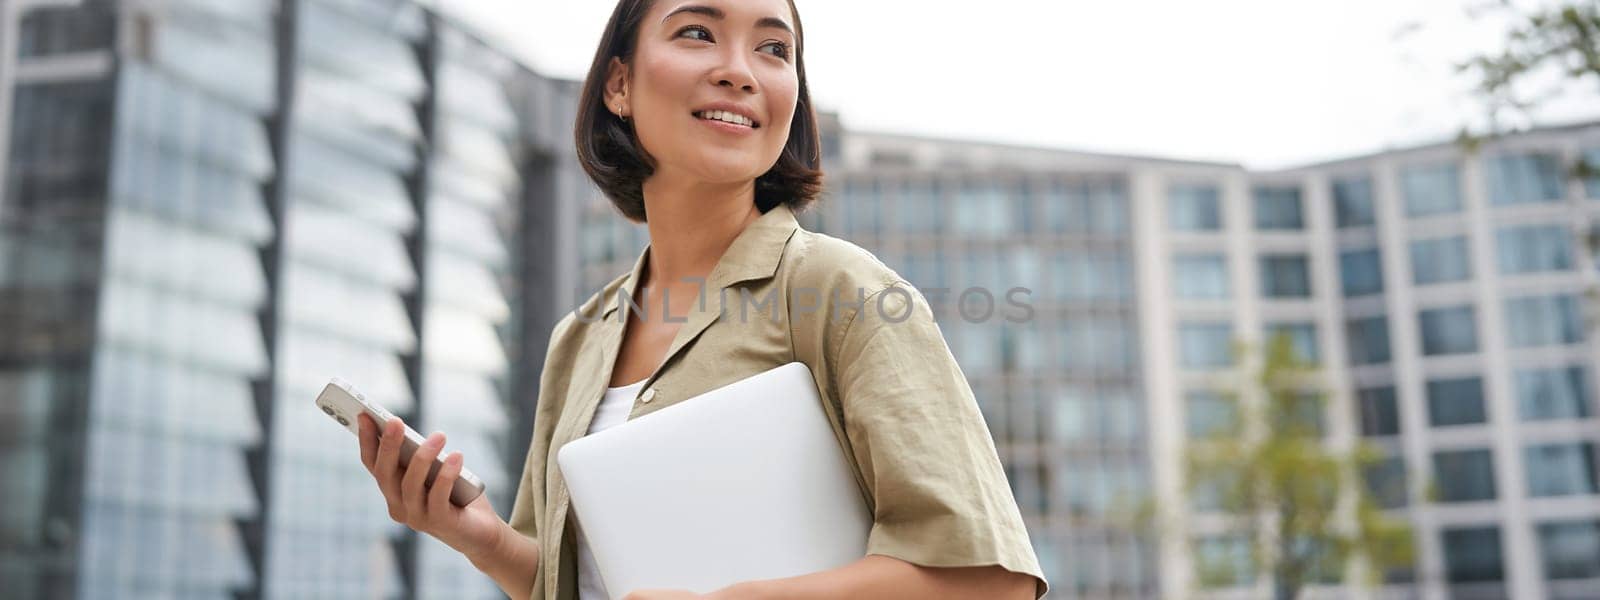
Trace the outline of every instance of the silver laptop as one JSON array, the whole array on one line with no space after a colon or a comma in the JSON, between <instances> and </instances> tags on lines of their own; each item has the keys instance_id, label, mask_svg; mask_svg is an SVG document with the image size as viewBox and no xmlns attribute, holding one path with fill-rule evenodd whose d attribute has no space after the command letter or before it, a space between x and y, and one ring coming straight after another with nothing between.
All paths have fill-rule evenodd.
<instances>
[{"instance_id":1,"label":"silver laptop","mask_svg":"<svg viewBox=\"0 0 1600 600\"><path fill-rule=\"evenodd\" d=\"M673 588L705 593L742 581L795 576L842 566L863 557L872 520L845 456L830 427L809 369L799 362L784 365L571 442L558 450L557 462L568 483L572 505L608 593L615 599L640 588Z\"/></svg>"}]
</instances>

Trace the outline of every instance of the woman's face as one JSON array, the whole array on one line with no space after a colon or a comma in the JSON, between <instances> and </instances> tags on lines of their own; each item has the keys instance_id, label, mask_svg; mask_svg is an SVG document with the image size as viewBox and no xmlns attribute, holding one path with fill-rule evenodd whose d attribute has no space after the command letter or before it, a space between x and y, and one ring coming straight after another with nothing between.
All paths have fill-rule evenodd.
<instances>
[{"instance_id":1,"label":"woman's face","mask_svg":"<svg viewBox=\"0 0 1600 600\"><path fill-rule=\"evenodd\" d=\"M767 172L776 162L788 138L798 96L794 26L787 0L657 0L641 22L633 60L626 66L613 57L605 96L612 111L630 117L641 146L657 162L656 176L668 173L706 182L727 183L752 180ZM729 116L715 117L718 110L750 119L743 123L728 122Z\"/></svg>"}]
</instances>

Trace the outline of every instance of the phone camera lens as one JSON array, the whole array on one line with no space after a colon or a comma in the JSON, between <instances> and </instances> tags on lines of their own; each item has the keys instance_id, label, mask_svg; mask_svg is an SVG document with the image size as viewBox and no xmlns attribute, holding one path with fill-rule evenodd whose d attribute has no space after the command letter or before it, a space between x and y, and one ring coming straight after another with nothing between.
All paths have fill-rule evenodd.
<instances>
[{"instance_id":1,"label":"phone camera lens","mask_svg":"<svg viewBox=\"0 0 1600 600\"><path fill-rule=\"evenodd\" d=\"M335 414L333 410L329 407L325 405L321 405L320 407L322 411L331 416Z\"/></svg>"},{"instance_id":2,"label":"phone camera lens","mask_svg":"<svg viewBox=\"0 0 1600 600\"><path fill-rule=\"evenodd\" d=\"M349 426L349 421L344 417L340 415L335 415L335 419L343 426Z\"/></svg>"}]
</instances>

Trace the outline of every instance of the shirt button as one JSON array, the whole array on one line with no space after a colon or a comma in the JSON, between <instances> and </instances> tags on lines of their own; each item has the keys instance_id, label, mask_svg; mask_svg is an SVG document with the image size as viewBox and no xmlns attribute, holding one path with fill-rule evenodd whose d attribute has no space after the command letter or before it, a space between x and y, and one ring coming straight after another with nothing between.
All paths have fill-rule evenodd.
<instances>
[{"instance_id":1,"label":"shirt button","mask_svg":"<svg viewBox=\"0 0 1600 600\"><path fill-rule=\"evenodd\" d=\"M650 403L653 399L655 395L656 391L653 387L644 391L639 400L643 403Z\"/></svg>"}]
</instances>

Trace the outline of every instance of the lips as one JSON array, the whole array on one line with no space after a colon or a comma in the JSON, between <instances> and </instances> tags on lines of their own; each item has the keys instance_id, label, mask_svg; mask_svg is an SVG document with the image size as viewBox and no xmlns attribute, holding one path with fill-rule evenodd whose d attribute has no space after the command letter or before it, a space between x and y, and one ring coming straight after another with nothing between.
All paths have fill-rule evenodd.
<instances>
[{"instance_id":1,"label":"lips","mask_svg":"<svg viewBox=\"0 0 1600 600\"><path fill-rule=\"evenodd\" d=\"M706 111L699 113L691 113L701 120L708 121L753 129L757 127L754 122L746 117L723 111Z\"/></svg>"},{"instance_id":2,"label":"lips","mask_svg":"<svg viewBox=\"0 0 1600 600\"><path fill-rule=\"evenodd\" d=\"M737 137L741 137L752 136L756 133L754 128L746 125L714 119L697 118L696 121L708 128L717 132Z\"/></svg>"},{"instance_id":3,"label":"lips","mask_svg":"<svg viewBox=\"0 0 1600 600\"><path fill-rule=\"evenodd\" d=\"M753 110L734 102L715 102L695 108L691 113L694 118L716 120L724 122L734 123L754 129L761 127L761 121L757 119Z\"/></svg>"}]
</instances>

